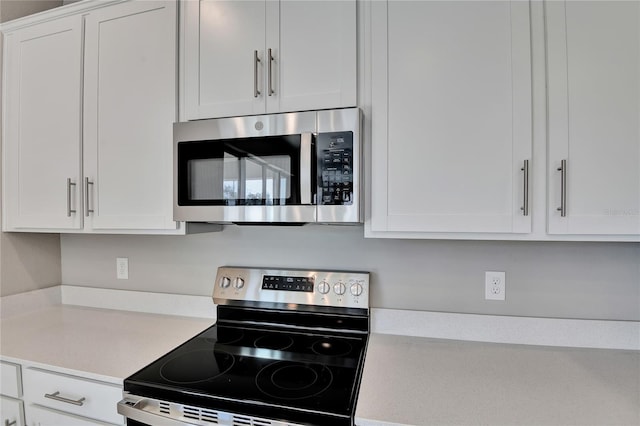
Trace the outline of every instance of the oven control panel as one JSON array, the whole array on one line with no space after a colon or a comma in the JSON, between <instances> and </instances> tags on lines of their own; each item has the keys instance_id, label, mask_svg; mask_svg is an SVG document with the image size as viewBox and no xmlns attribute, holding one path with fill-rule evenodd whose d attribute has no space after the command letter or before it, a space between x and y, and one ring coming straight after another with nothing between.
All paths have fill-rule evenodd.
<instances>
[{"instance_id":1,"label":"oven control panel","mask_svg":"<svg viewBox=\"0 0 640 426\"><path fill-rule=\"evenodd\" d=\"M286 270L253 268L227 267L220 267L217 273L213 293L214 303L223 303L227 300L261 302L274 302L279 303L369 309L369 273L365 272L305 270L290 269Z\"/></svg>"}]
</instances>

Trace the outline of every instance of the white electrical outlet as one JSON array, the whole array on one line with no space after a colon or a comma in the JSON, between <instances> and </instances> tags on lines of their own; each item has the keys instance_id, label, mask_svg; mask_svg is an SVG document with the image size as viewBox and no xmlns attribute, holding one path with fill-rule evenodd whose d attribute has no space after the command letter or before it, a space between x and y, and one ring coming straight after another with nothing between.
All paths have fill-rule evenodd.
<instances>
[{"instance_id":1,"label":"white electrical outlet","mask_svg":"<svg viewBox=\"0 0 640 426\"><path fill-rule=\"evenodd\" d=\"M497 271L485 271L485 300L505 300L506 281L505 272Z\"/></svg>"},{"instance_id":2,"label":"white electrical outlet","mask_svg":"<svg viewBox=\"0 0 640 426\"><path fill-rule=\"evenodd\" d=\"M117 275L117 279L128 279L128 258L118 257L116 259Z\"/></svg>"}]
</instances>

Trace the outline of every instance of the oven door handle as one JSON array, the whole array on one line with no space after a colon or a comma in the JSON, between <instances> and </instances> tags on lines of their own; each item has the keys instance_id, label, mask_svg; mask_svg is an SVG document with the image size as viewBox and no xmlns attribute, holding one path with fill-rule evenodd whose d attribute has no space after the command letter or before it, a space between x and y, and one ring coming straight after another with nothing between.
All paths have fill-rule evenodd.
<instances>
[{"instance_id":1,"label":"oven door handle","mask_svg":"<svg viewBox=\"0 0 640 426\"><path fill-rule=\"evenodd\" d=\"M302 133L301 136L300 161L300 187L301 205L312 205L312 175L311 177L312 169L312 133Z\"/></svg>"},{"instance_id":2,"label":"oven door handle","mask_svg":"<svg viewBox=\"0 0 640 426\"><path fill-rule=\"evenodd\" d=\"M196 424L182 421L169 415L161 415L145 410L148 404L146 399L131 395L128 395L117 404L117 412L128 419L134 420L148 425L159 426L195 426Z\"/></svg>"}]
</instances>

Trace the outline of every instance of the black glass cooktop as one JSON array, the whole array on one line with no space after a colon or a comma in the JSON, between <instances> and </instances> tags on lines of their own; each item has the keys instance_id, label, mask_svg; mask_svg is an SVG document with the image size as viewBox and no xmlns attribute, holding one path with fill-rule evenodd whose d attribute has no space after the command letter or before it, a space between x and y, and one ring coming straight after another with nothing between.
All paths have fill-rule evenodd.
<instances>
[{"instance_id":1,"label":"black glass cooktop","mask_svg":"<svg viewBox=\"0 0 640 426\"><path fill-rule=\"evenodd\" d=\"M242 327L217 324L128 378L125 382L125 390L138 395L160 399L165 398L181 404L193 404L213 409L236 411L241 405L244 412L251 411L248 407L272 407L280 407L288 411L315 412L352 418L366 342L366 335L298 332Z\"/></svg>"}]
</instances>

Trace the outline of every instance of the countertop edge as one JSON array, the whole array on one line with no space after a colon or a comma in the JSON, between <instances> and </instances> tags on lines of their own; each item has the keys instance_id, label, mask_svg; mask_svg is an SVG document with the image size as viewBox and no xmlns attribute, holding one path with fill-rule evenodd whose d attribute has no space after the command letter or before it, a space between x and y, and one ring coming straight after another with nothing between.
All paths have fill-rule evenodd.
<instances>
[{"instance_id":1,"label":"countertop edge","mask_svg":"<svg viewBox=\"0 0 640 426\"><path fill-rule=\"evenodd\" d=\"M2 355L0 355L0 361L6 362L19 365L23 368L31 368L41 370L51 371L59 374L73 376L94 381L105 383L119 387L123 387L123 378L116 377L94 373L82 370L77 370L50 364L42 363L25 359Z\"/></svg>"}]
</instances>

